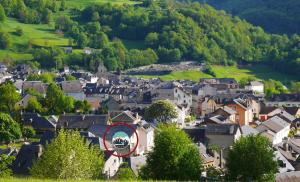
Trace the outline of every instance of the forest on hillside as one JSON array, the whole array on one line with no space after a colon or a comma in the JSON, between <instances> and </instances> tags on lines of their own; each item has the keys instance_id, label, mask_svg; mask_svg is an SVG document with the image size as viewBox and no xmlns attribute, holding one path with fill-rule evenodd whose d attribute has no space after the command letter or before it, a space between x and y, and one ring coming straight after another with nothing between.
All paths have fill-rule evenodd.
<instances>
[{"instance_id":1,"label":"forest on hillside","mask_svg":"<svg viewBox=\"0 0 300 182\"><path fill-rule=\"evenodd\" d=\"M300 0L198 0L198 1L207 3L213 6L218 9L222 9L231 14L235 16L238 16L246 20L255 25L263 27L267 32L281 34L289 34L300 33Z\"/></svg>"},{"instance_id":2,"label":"forest on hillside","mask_svg":"<svg viewBox=\"0 0 300 182\"><path fill-rule=\"evenodd\" d=\"M0 15L13 17L25 23L47 23L41 15L49 13L50 21L54 21L56 31L62 32L64 36L70 40L70 45L78 49L90 47L96 50L90 55L75 53L67 54L58 47L42 47L36 46L27 48L33 55L34 65L49 69L54 68L61 68L67 64L74 67L84 67L94 71L99 61L103 61L106 67L112 71L126 69L149 64L187 60L193 60L210 64L227 65L255 63L265 63L282 72L300 75L300 39L299 35L285 36L267 34L261 27L256 27L237 17L233 17L222 11L218 11L209 5L197 3L181 3L163 0L159 1L147 0L135 5L121 4L116 5L110 4L97 4L89 5L83 8L69 8L64 0L57 1L53 0L0 0ZM0 48L9 50L11 33L0 31ZM137 41L145 43L145 48L130 49L125 46L123 40ZM69 13L55 13L67 9ZM38 17L39 21L30 20Z\"/></svg>"}]
</instances>

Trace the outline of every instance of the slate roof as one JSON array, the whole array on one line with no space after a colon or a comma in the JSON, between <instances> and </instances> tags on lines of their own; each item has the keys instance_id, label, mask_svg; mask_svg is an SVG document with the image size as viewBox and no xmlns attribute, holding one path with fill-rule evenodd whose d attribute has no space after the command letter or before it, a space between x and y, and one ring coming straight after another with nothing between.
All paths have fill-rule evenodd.
<instances>
[{"instance_id":1,"label":"slate roof","mask_svg":"<svg viewBox=\"0 0 300 182\"><path fill-rule=\"evenodd\" d=\"M289 123L293 122L296 118L292 115L285 111L283 111L275 115L277 116Z\"/></svg>"},{"instance_id":2,"label":"slate roof","mask_svg":"<svg viewBox=\"0 0 300 182\"><path fill-rule=\"evenodd\" d=\"M23 145L20 150L18 154L12 164L12 169L15 175L16 174L25 174L25 175L29 173L29 170L32 166L34 161L38 159L40 156L42 152L42 145L37 145L31 144L29 145Z\"/></svg>"},{"instance_id":3,"label":"slate roof","mask_svg":"<svg viewBox=\"0 0 300 182\"><path fill-rule=\"evenodd\" d=\"M214 125L209 125L202 127L205 129L205 133L208 135L234 135L236 134L239 129L240 131L240 126L237 124L225 124L219 125L221 124L216 124Z\"/></svg>"},{"instance_id":4,"label":"slate roof","mask_svg":"<svg viewBox=\"0 0 300 182\"><path fill-rule=\"evenodd\" d=\"M119 87L115 87L108 85L104 86L92 87L86 87L84 88L84 92L86 95L101 94L117 95L121 95L125 93L126 89L127 88Z\"/></svg>"},{"instance_id":5,"label":"slate roof","mask_svg":"<svg viewBox=\"0 0 300 182\"><path fill-rule=\"evenodd\" d=\"M261 107L260 115L261 114L268 114L272 112L277 109L279 108L275 107L272 107L265 106Z\"/></svg>"},{"instance_id":6,"label":"slate roof","mask_svg":"<svg viewBox=\"0 0 300 182\"><path fill-rule=\"evenodd\" d=\"M22 86L22 90L25 91L27 89L33 89L39 93L42 94L46 94L46 93L48 86L48 85L40 81L24 81Z\"/></svg>"},{"instance_id":7,"label":"slate roof","mask_svg":"<svg viewBox=\"0 0 300 182\"><path fill-rule=\"evenodd\" d=\"M273 116L275 117L270 118L266 121L264 122L260 125L255 128L260 132L264 132L263 131L269 130L275 133L276 133L280 131L286 127L290 124L281 118L277 116Z\"/></svg>"},{"instance_id":8,"label":"slate roof","mask_svg":"<svg viewBox=\"0 0 300 182\"><path fill-rule=\"evenodd\" d=\"M276 94L272 96L269 100L269 101L280 102L300 102L300 95L299 93L297 94Z\"/></svg>"},{"instance_id":9,"label":"slate roof","mask_svg":"<svg viewBox=\"0 0 300 182\"><path fill-rule=\"evenodd\" d=\"M299 107L284 107L284 110L290 114L294 116L295 116L300 109Z\"/></svg>"},{"instance_id":10,"label":"slate roof","mask_svg":"<svg viewBox=\"0 0 300 182\"><path fill-rule=\"evenodd\" d=\"M55 130L56 126L56 124L55 124L43 117L36 113L25 113L21 115L23 125L30 126L31 126L36 130Z\"/></svg>"},{"instance_id":11,"label":"slate roof","mask_svg":"<svg viewBox=\"0 0 300 182\"><path fill-rule=\"evenodd\" d=\"M263 86L264 84L258 81L251 81L249 84L249 85L254 86Z\"/></svg>"},{"instance_id":12,"label":"slate roof","mask_svg":"<svg viewBox=\"0 0 300 182\"><path fill-rule=\"evenodd\" d=\"M57 128L77 129L87 129L91 126L97 124L106 125L108 121L108 116L106 115L61 115L58 120L57 124Z\"/></svg>"},{"instance_id":13,"label":"slate roof","mask_svg":"<svg viewBox=\"0 0 300 182\"><path fill-rule=\"evenodd\" d=\"M194 127L192 128L184 128L183 131L187 133L189 137L193 140L194 143L200 143L198 142L204 143L205 139L205 130L204 128Z\"/></svg>"},{"instance_id":14,"label":"slate roof","mask_svg":"<svg viewBox=\"0 0 300 182\"><path fill-rule=\"evenodd\" d=\"M40 139L40 142L38 142L44 146L46 146L46 145L51 143L52 140L56 137L56 133L53 131L46 131L48 132L44 132Z\"/></svg>"},{"instance_id":15,"label":"slate roof","mask_svg":"<svg viewBox=\"0 0 300 182\"><path fill-rule=\"evenodd\" d=\"M200 79L201 84L202 83L209 84L237 84L237 81L233 78L204 78Z\"/></svg>"},{"instance_id":16,"label":"slate roof","mask_svg":"<svg viewBox=\"0 0 300 182\"><path fill-rule=\"evenodd\" d=\"M134 113L133 113L130 111L123 111L121 112L115 116L113 118L112 116L112 121L115 122L119 122L132 123L138 119L134 117Z\"/></svg>"},{"instance_id":17,"label":"slate roof","mask_svg":"<svg viewBox=\"0 0 300 182\"><path fill-rule=\"evenodd\" d=\"M130 137L134 134L134 131L130 128L126 127L122 125L118 126L112 127L111 128L107 134L106 139L106 140L111 141L113 134L119 131L123 131L124 132ZM100 137L103 138L103 136L106 130L109 126L110 125L106 125L96 124L94 125L93 125L87 130L90 132L96 136L96 137ZM137 129L137 125L135 124L130 125L135 129Z\"/></svg>"},{"instance_id":18,"label":"slate roof","mask_svg":"<svg viewBox=\"0 0 300 182\"><path fill-rule=\"evenodd\" d=\"M77 81L65 81L61 82L61 86L64 93L81 93L83 91L82 86L79 80L75 80Z\"/></svg>"},{"instance_id":19,"label":"slate roof","mask_svg":"<svg viewBox=\"0 0 300 182\"><path fill-rule=\"evenodd\" d=\"M241 127L241 128L243 135L243 136L247 136L252 134L255 135L259 133L256 129L251 127L252 126L245 125Z\"/></svg>"}]
</instances>

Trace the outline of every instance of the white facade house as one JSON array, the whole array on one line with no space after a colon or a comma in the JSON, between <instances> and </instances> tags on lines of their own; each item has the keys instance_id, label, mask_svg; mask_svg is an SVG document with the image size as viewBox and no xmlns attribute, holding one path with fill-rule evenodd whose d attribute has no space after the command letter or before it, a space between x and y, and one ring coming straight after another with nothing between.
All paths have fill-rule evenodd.
<instances>
[{"instance_id":1,"label":"white facade house","mask_svg":"<svg viewBox=\"0 0 300 182\"><path fill-rule=\"evenodd\" d=\"M255 93L264 93L264 84L260 82L256 81L251 81L247 86L246 84L245 89L248 90L253 91Z\"/></svg>"},{"instance_id":2,"label":"white facade house","mask_svg":"<svg viewBox=\"0 0 300 182\"><path fill-rule=\"evenodd\" d=\"M269 119L258 126L256 128L257 131L261 134L267 137L273 145L274 145L278 144L282 142L284 138L288 137L288 136L290 129L290 123L287 122L278 116L273 116L275 117L269 118Z\"/></svg>"},{"instance_id":3,"label":"white facade house","mask_svg":"<svg viewBox=\"0 0 300 182\"><path fill-rule=\"evenodd\" d=\"M141 154L145 154L151 151L154 146L154 129L151 125L144 121L140 121L142 122L138 123L137 134L138 132L139 142L138 147L136 151L136 154L143 155Z\"/></svg>"},{"instance_id":4,"label":"white facade house","mask_svg":"<svg viewBox=\"0 0 300 182\"><path fill-rule=\"evenodd\" d=\"M110 153L109 152L105 152L105 162L103 170L103 173L109 178L114 176L117 172L119 168L122 163L122 158L115 156ZM114 153L116 156L117 152L114 152Z\"/></svg>"}]
</instances>

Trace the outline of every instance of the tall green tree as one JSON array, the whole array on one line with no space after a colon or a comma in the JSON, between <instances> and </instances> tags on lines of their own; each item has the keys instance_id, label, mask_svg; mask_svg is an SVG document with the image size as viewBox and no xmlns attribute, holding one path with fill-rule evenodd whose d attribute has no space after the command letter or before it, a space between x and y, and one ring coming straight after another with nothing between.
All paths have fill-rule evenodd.
<instances>
[{"instance_id":1,"label":"tall green tree","mask_svg":"<svg viewBox=\"0 0 300 182\"><path fill-rule=\"evenodd\" d=\"M14 110L15 112L15 107L17 102L20 101L21 97L19 93L16 90L15 86L11 83L7 83L0 85L0 111L12 113Z\"/></svg>"},{"instance_id":2,"label":"tall green tree","mask_svg":"<svg viewBox=\"0 0 300 182\"><path fill-rule=\"evenodd\" d=\"M10 142L14 140L19 139L22 137L22 134L20 126L9 114L1 113L0 114L0 142Z\"/></svg>"},{"instance_id":3,"label":"tall green tree","mask_svg":"<svg viewBox=\"0 0 300 182\"><path fill-rule=\"evenodd\" d=\"M169 122L173 119L177 118L178 114L176 110L175 105L170 102L166 100L159 100L151 105L150 107L146 108L145 114L145 118L148 120L156 120L160 122Z\"/></svg>"},{"instance_id":4,"label":"tall green tree","mask_svg":"<svg viewBox=\"0 0 300 182\"><path fill-rule=\"evenodd\" d=\"M43 108L41 104L37 99L35 96L33 96L29 98L28 103L26 109L26 111L32 112L36 112L39 113L43 112Z\"/></svg>"},{"instance_id":5,"label":"tall green tree","mask_svg":"<svg viewBox=\"0 0 300 182\"><path fill-rule=\"evenodd\" d=\"M128 165L129 164L123 163L125 164L122 164L118 170L117 174L116 175L116 179L122 181L132 181L137 179L137 178L132 170Z\"/></svg>"},{"instance_id":6,"label":"tall green tree","mask_svg":"<svg viewBox=\"0 0 300 182\"><path fill-rule=\"evenodd\" d=\"M15 158L14 156L10 156L3 154L1 155L0 156L0 178L3 178L12 176L13 172L10 168L10 166L14 160Z\"/></svg>"},{"instance_id":7,"label":"tall green tree","mask_svg":"<svg viewBox=\"0 0 300 182\"><path fill-rule=\"evenodd\" d=\"M192 143L191 139L187 136L185 132L176 129L176 127L172 125L163 124L158 127L158 129L155 134L154 145L153 151L150 152L147 156L147 164L141 169L140 174L142 179L163 180L193 181L200 180L201 173L202 167L202 160L199 151L196 146Z\"/></svg>"},{"instance_id":8,"label":"tall green tree","mask_svg":"<svg viewBox=\"0 0 300 182\"><path fill-rule=\"evenodd\" d=\"M64 96L63 92L62 91L55 83L51 83L48 87L46 92L46 96L45 100L47 108L50 113L57 113L61 112L61 107L59 106L62 106L61 101L63 100Z\"/></svg>"},{"instance_id":9,"label":"tall green tree","mask_svg":"<svg viewBox=\"0 0 300 182\"><path fill-rule=\"evenodd\" d=\"M0 31L0 49L7 49L11 46L12 42L10 35L6 32Z\"/></svg>"},{"instance_id":10,"label":"tall green tree","mask_svg":"<svg viewBox=\"0 0 300 182\"><path fill-rule=\"evenodd\" d=\"M233 146L231 150L229 151L228 156L226 163L226 166L228 174L228 179L231 181L261 181L274 180L275 173L277 172L277 163L274 159L274 153L270 145L269 141L266 137L259 135L254 136L253 134L249 136L240 138Z\"/></svg>"},{"instance_id":11,"label":"tall green tree","mask_svg":"<svg viewBox=\"0 0 300 182\"><path fill-rule=\"evenodd\" d=\"M71 179L75 180L86 179L99 179L101 176L104 163L103 155L101 153L98 149L94 147L90 147L84 140L77 131L67 131L61 130L58 135L46 148L40 159L36 161L30 171L33 177L41 178L60 179ZM48 171L51 169L51 172Z\"/></svg>"},{"instance_id":12,"label":"tall green tree","mask_svg":"<svg viewBox=\"0 0 300 182\"><path fill-rule=\"evenodd\" d=\"M5 19L6 18L5 11L2 5L0 3L0 22L3 22Z\"/></svg>"}]
</instances>

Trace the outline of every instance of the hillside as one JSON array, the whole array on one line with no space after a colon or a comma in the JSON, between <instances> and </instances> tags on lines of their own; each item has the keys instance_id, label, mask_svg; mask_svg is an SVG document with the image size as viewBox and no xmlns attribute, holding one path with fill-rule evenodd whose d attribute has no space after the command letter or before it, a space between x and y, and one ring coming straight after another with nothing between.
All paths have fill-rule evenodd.
<instances>
[{"instance_id":1,"label":"hillside","mask_svg":"<svg viewBox=\"0 0 300 182\"><path fill-rule=\"evenodd\" d=\"M218 9L222 9L229 13L240 17L254 24L262 27L268 32L272 33L287 34L300 33L300 0L201 0L201 2L206 2Z\"/></svg>"},{"instance_id":2,"label":"hillside","mask_svg":"<svg viewBox=\"0 0 300 182\"><path fill-rule=\"evenodd\" d=\"M61 69L64 65L68 65L75 69L83 68L94 71L101 60L110 71L122 70L155 63L165 63L189 60L216 65L229 66L252 63L250 64L262 63L283 73L299 75L300 71L300 60L299 43L300 37L295 35L291 37L267 34L263 29L254 26L236 17L232 17L222 11L218 11L208 5L196 3L179 3L162 0L158 1L147 1L113 0L108 5L107 0L90 0L86 1L70 0L43 0L39 1L31 0L1 0L0 19L2 10L0 42L0 58L8 63L13 64L27 60L28 64L45 69ZM93 54L87 55L83 54L83 49L89 47L93 50ZM66 53L62 47L72 47L72 53ZM7 15L6 19L3 14Z\"/></svg>"}]
</instances>

